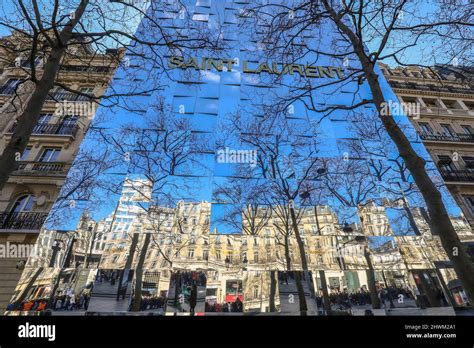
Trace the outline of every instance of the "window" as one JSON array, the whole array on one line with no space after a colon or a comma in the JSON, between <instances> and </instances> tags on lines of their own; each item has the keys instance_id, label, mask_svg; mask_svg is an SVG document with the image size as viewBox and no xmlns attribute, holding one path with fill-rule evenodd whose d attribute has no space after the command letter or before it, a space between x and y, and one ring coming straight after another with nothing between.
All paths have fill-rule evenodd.
<instances>
[{"instance_id":1,"label":"window","mask_svg":"<svg viewBox=\"0 0 474 348\"><path fill-rule=\"evenodd\" d=\"M71 133L71 130L73 130L77 124L78 116L72 115L74 116L66 116L63 120L57 132L59 134L67 134Z\"/></svg>"},{"instance_id":2,"label":"window","mask_svg":"<svg viewBox=\"0 0 474 348\"><path fill-rule=\"evenodd\" d=\"M473 128L469 125L464 125L460 126L462 127L465 133L470 135L474 135L474 128Z\"/></svg>"},{"instance_id":3,"label":"window","mask_svg":"<svg viewBox=\"0 0 474 348\"><path fill-rule=\"evenodd\" d=\"M188 252L188 258L194 258L194 249L189 249Z\"/></svg>"},{"instance_id":4,"label":"window","mask_svg":"<svg viewBox=\"0 0 474 348\"><path fill-rule=\"evenodd\" d=\"M428 108L437 107L436 101L432 99L424 99L425 104Z\"/></svg>"},{"instance_id":5,"label":"window","mask_svg":"<svg viewBox=\"0 0 474 348\"><path fill-rule=\"evenodd\" d=\"M86 94L92 94L94 88L92 87L81 87L79 90L79 92Z\"/></svg>"},{"instance_id":6,"label":"window","mask_svg":"<svg viewBox=\"0 0 474 348\"><path fill-rule=\"evenodd\" d=\"M78 92L82 94L77 94L77 99L75 100L82 101L86 101L90 99L89 95L93 95L93 87L81 87ZM83 94L85 95L80 95Z\"/></svg>"},{"instance_id":7,"label":"window","mask_svg":"<svg viewBox=\"0 0 474 348\"><path fill-rule=\"evenodd\" d=\"M48 124L52 117L52 114L41 114L38 120L38 124Z\"/></svg>"},{"instance_id":8,"label":"window","mask_svg":"<svg viewBox=\"0 0 474 348\"><path fill-rule=\"evenodd\" d=\"M443 134L450 136L456 135L451 125L447 124L440 124L442 129Z\"/></svg>"},{"instance_id":9,"label":"window","mask_svg":"<svg viewBox=\"0 0 474 348\"><path fill-rule=\"evenodd\" d=\"M39 159L40 162L55 162L59 156L61 149L59 148L45 148L43 151L43 152Z\"/></svg>"},{"instance_id":10,"label":"window","mask_svg":"<svg viewBox=\"0 0 474 348\"><path fill-rule=\"evenodd\" d=\"M464 199L467 207L471 213L472 214L474 214L474 196L465 196Z\"/></svg>"},{"instance_id":11,"label":"window","mask_svg":"<svg viewBox=\"0 0 474 348\"><path fill-rule=\"evenodd\" d=\"M11 213L30 212L32 211L33 206L35 202L35 197L32 195L23 195L18 198L10 210Z\"/></svg>"},{"instance_id":12,"label":"window","mask_svg":"<svg viewBox=\"0 0 474 348\"><path fill-rule=\"evenodd\" d=\"M254 262L257 263L259 262L259 254L260 253L256 252L254 254Z\"/></svg>"},{"instance_id":13,"label":"window","mask_svg":"<svg viewBox=\"0 0 474 348\"><path fill-rule=\"evenodd\" d=\"M432 130L429 124L425 122L420 122L419 125L420 128L423 133L431 133L432 131Z\"/></svg>"},{"instance_id":14,"label":"window","mask_svg":"<svg viewBox=\"0 0 474 348\"><path fill-rule=\"evenodd\" d=\"M440 155L438 156L439 160L438 164L441 169L445 171L451 172L456 171L456 169L450 157L451 156L444 155Z\"/></svg>"},{"instance_id":15,"label":"window","mask_svg":"<svg viewBox=\"0 0 474 348\"><path fill-rule=\"evenodd\" d=\"M465 163L466 169L471 172L474 172L474 157L467 156L463 156L462 158Z\"/></svg>"},{"instance_id":16,"label":"window","mask_svg":"<svg viewBox=\"0 0 474 348\"><path fill-rule=\"evenodd\" d=\"M20 158L21 161L26 161L28 158L32 148L33 147L29 146L27 147L26 147L22 154Z\"/></svg>"},{"instance_id":17,"label":"window","mask_svg":"<svg viewBox=\"0 0 474 348\"><path fill-rule=\"evenodd\" d=\"M13 93L21 82L21 80L17 79L9 79L0 89L0 94L8 95Z\"/></svg>"},{"instance_id":18,"label":"window","mask_svg":"<svg viewBox=\"0 0 474 348\"><path fill-rule=\"evenodd\" d=\"M209 253L208 250L204 250L203 253L203 258L204 260L208 260Z\"/></svg>"},{"instance_id":19,"label":"window","mask_svg":"<svg viewBox=\"0 0 474 348\"><path fill-rule=\"evenodd\" d=\"M257 285L255 285L253 291L253 298L258 298L259 296L259 289Z\"/></svg>"}]
</instances>

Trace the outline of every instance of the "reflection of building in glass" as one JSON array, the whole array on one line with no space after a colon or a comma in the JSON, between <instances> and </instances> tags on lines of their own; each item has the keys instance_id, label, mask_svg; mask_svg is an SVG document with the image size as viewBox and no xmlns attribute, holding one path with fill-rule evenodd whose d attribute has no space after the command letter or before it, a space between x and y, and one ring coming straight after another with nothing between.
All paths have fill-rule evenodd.
<instances>
[{"instance_id":1,"label":"reflection of building in glass","mask_svg":"<svg viewBox=\"0 0 474 348\"><path fill-rule=\"evenodd\" d=\"M209 273L205 300L210 311L215 310L215 305L232 302L241 295L245 312L269 312L268 293L270 289L271 271L301 269L300 253L294 233L282 234L283 227L278 224L278 215L261 215L252 220L261 226L258 235L248 235L249 228L242 227L242 234L226 234L210 233L211 203L179 202L175 208L147 205L129 198L135 195L126 187L114 212L108 218L96 223L87 215L82 216L76 231L44 231L41 236L44 246L39 265L47 266L52 256L56 258L55 265L64 265L65 260L69 258L69 266L85 267L87 260L103 269L124 268L133 253L129 268L137 268L140 257L144 252L142 268L146 270L143 276L141 290L144 301L150 301L156 296L164 298L169 285L172 270L200 270ZM337 214L326 207L318 207L318 223L314 216L314 209L302 209L298 227L302 236L309 269L315 271L319 292L322 286L318 270L326 270L328 293L348 291L368 291L367 270L373 269L378 288L410 288L410 277L426 270L433 271L441 290L449 291L456 304L460 304L464 295L449 265L448 258L437 237L428 234L396 236L390 226L390 220L385 209L372 205L357 209L362 228L341 225ZM57 234L65 238L64 246L55 256L51 242ZM150 243L145 247L145 234L151 234ZM242 225L251 223L242 215ZM243 289L233 286L235 282L243 284ZM427 223L419 218L413 218L415 222ZM367 226L373 226L377 232L372 233ZM131 253L132 243L135 243L135 252ZM237 292L233 295L230 290L235 288ZM282 206L272 207L281 211ZM134 242L133 235L139 237ZM439 267L443 272L434 270ZM274 305L278 307L278 298Z\"/></svg>"},{"instance_id":2,"label":"reflection of building in glass","mask_svg":"<svg viewBox=\"0 0 474 348\"><path fill-rule=\"evenodd\" d=\"M413 301L420 295L420 307L442 305L441 296L452 302L450 292L459 290L451 276L449 259L439 244L439 237L432 236L425 203L396 147L388 136L374 106L367 105L355 111L337 110L326 115L307 107L316 99L323 109L365 101L371 90L362 80L338 81L351 74L336 54L345 47L332 47L334 57L320 56L310 51L303 62L281 62L274 66L290 64L291 69L277 78L276 74L248 69L248 63L265 62L269 58L255 41L252 23L246 23L247 18L236 14L243 4L234 0L229 8L223 1L200 2L191 10L204 11L209 16L198 16L203 25L217 26L216 19L224 15L222 38L234 43L234 49L222 53L222 58L207 59L211 54L203 49L183 53L178 57L166 47L160 53L170 70L156 77L140 59L150 53L128 54L135 81L163 87L148 97L128 99L140 106L140 112L109 112L114 124L108 131L115 137L105 145L90 138L90 145L104 146L122 160L125 154L131 154L117 176L110 179L120 185L126 175L125 185L114 211L100 212L102 219L69 232L81 240L81 229L101 236L92 257L100 269L136 269L147 272L157 272L168 280L174 272L205 271L208 275L206 294L207 312L267 311L267 305L258 305L258 298L266 299L266 288L246 287L246 273L262 274L278 270L285 285L279 291L291 296L296 288L301 294L301 305L309 312L314 299L310 292L313 277L327 306L328 291L335 301L344 300L344 288L361 292L355 300L362 306L387 299L386 290L392 297L402 292ZM461 212L435 172L430 172L439 186L446 205L460 236L472 240L472 231L466 229ZM63 240L64 263L71 265L77 260L87 265L87 242L72 244L74 237ZM289 105L282 103L310 82L297 70L311 61L318 62L320 76L311 79L312 90ZM407 133L415 150L432 166L428 154L416 138L414 129L405 114L396 119ZM184 25L180 18L168 18L158 1L151 14L175 29ZM153 291L149 281L134 283L135 298ZM280 311L296 313L299 307L280 299ZM308 31L304 44L318 48L321 41ZM330 42L339 42L336 29L322 28ZM158 33L142 29L139 35L155 37ZM396 97L385 83L384 92L388 99ZM121 83L128 84L127 72L121 70ZM284 279L285 271L292 272L290 285ZM195 69L198 61L209 66ZM280 51L279 58L292 59ZM91 196L101 196L104 192L100 190ZM302 300L307 291L308 303Z\"/></svg>"}]
</instances>

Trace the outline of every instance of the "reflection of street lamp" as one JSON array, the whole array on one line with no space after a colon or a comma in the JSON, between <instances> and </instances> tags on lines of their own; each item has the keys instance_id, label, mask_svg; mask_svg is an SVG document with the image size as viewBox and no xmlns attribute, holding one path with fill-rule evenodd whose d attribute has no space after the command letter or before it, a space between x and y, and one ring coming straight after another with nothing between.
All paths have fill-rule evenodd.
<instances>
[{"instance_id":1,"label":"reflection of street lamp","mask_svg":"<svg viewBox=\"0 0 474 348\"><path fill-rule=\"evenodd\" d=\"M228 270L230 266L230 260L228 256L226 256L225 261L224 259L226 265L226 269Z\"/></svg>"},{"instance_id":2,"label":"reflection of street lamp","mask_svg":"<svg viewBox=\"0 0 474 348\"><path fill-rule=\"evenodd\" d=\"M54 267L55 265L57 254L61 249L61 244L65 244L63 243L65 242L59 239L55 239L55 240L52 247L53 252L49 263L49 267Z\"/></svg>"},{"instance_id":3,"label":"reflection of street lamp","mask_svg":"<svg viewBox=\"0 0 474 348\"><path fill-rule=\"evenodd\" d=\"M242 261L243 265L244 265L243 270L247 270L248 259L247 259L246 255L245 255Z\"/></svg>"},{"instance_id":4,"label":"reflection of street lamp","mask_svg":"<svg viewBox=\"0 0 474 348\"><path fill-rule=\"evenodd\" d=\"M93 229L92 226L89 226L88 229L89 234L91 234L91 243L87 257L86 264L86 268L88 268L92 257L94 246L95 243L96 245L96 241L103 236L103 233L102 232L98 233L97 231L98 227L98 223L96 223Z\"/></svg>"},{"instance_id":5,"label":"reflection of street lamp","mask_svg":"<svg viewBox=\"0 0 474 348\"><path fill-rule=\"evenodd\" d=\"M346 233L351 233L353 232L353 228L346 222L344 222L343 226L342 231Z\"/></svg>"}]
</instances>

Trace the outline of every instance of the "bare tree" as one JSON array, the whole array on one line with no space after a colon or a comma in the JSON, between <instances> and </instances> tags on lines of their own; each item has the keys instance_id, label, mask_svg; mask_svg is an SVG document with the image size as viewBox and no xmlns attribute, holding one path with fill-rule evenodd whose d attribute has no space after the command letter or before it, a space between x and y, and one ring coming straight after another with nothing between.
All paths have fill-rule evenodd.
<instances>
[{"instance_id":1,"label":"bare tree","mask_svg":"<svg viewBox=\"0 0 474 348\"><path fill-rule=\"evenodd\" d=\"M72 57L81 57L80 51L91 49L82 60L84 66L91 68L93 57L113 45L115 49L127 47L127 53L134 58L135 64L154 66L150 73L166 74L168 67L163 61L164 51L181 53L183 49L215 48L219 39L217 33L191 20L186 8L178 1L171 4L152 0L139 3L125 0L118 0L105 4L101 1L87 0L49 2L38 0L20 0L16 5L15 11L1 14L0 25L18 35L22 44L8 42L2 46L12 57L26 60L25 78L15 89L15 98L21 97L17 90L25 90L20 103L13 101L12 105L18 105L18 121L12 136L0 157L0 190L5 184L10 174L15 168L18 154L22 154L28 143L29 139L51 90L56 86L73 95L80 96L94 102L102 100L101 105L105 105L104 100L108 100L108 106L117 105L118 100L131 96L148 95L162 86L150 86L146 84L135 84L127 90L110 91L104 96L97 96L87 92L75 90L59 80L62 64ZM172 28L159 20L159 12L182 13L183 21L182 29ZM123 50L109 51L112 61L116 63L122 58ZM129 23L140 23L138 33L130 32ZM150 32L159 33L159 37L146 37ZM45 63L37 66L38 59L42 59ZM130 58L121 65L130 65ZM131 75L135 73L132 68L128 70ZM183 30L187 30L188 35L183 35Z\"/></svg>"},{"instance_id":2,"label":"bare tree","mask_svg":"<svg viewBox=\"0 0 474 348\"><path fill-rule=\"evenodd\" d=\"M469 16L468 6L463 7L450 2L442 2L439 7L434 5L431 15L421 14L418 6L419 2L397 1L361 1L304 0L295 2L291 6L265 3L251 6L262 33L260 40L264 49L272 56L286 57L285 62L295 62L304 56L320 57L336 62L340 65L345 61L350 70L339 80L314 83L302 77L303 83L298 86L292 85L291 93L280 99L279 105L287 106L296 100L302 100L315 111L327 116L338 110L353 110L366 106L374 106L380 120L422 195L428 211L433 233L439 235L452 264L468 295L472 299L474 295L474 267L452 224L441 194L426 168L426 160L417 153L400 125L400 121L385 107L391 97L384 92L383 82L377 64L382 61L392 59L399 63L403 62L403 54L423 40L429 39L438 42L448 39L465 44L459 45L465 51L457 52L457 57L469 57L466 50L466 34L472 26ZM312 99L318 89L331 87L335 94L355 81L360 88L352 89L354 96L352 103L322 107ZM331 46L321 45L320 40L327 30L337 33ZM307 39L301 44L301 33L311 31L317 36L317 40ZM364 84L370 91L370 97L361 96L358 92ZM366 46L373 46L375 42L377 46L370 51ZM448 15L446 9L451 9Z\"/></svg>"}]
</instances>

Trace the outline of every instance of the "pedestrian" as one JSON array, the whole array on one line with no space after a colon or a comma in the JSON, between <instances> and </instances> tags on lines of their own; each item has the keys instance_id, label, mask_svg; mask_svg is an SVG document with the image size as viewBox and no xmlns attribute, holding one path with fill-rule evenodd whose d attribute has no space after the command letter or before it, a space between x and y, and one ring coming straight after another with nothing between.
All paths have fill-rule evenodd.
<instances>
[{"instance_id":1,"label":"pedestrian","mask_svg":"<svg viewBox=\"0 0 474 348\"><path fill-rule=\"evenodd\" d=\"M196 285L192 285L189 298L190 312L191 313L194 315L197 302L197 291L198 293L197 287Z\"/></svg>"}]
</instances>

